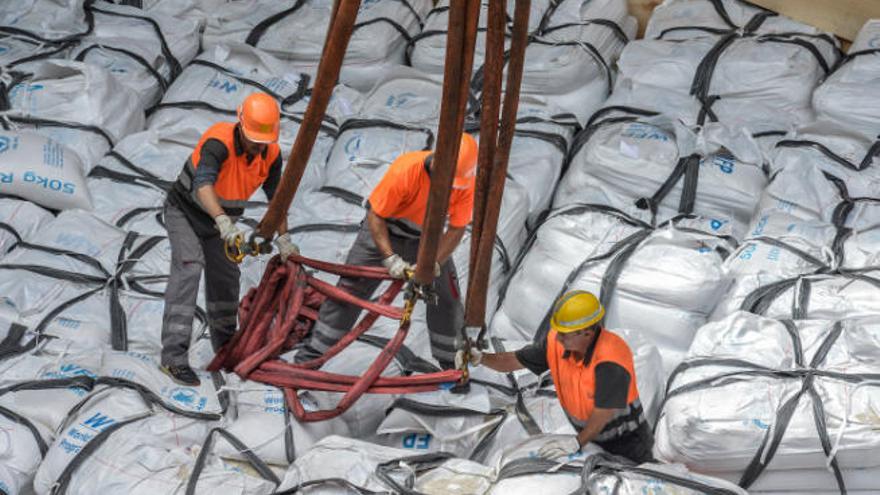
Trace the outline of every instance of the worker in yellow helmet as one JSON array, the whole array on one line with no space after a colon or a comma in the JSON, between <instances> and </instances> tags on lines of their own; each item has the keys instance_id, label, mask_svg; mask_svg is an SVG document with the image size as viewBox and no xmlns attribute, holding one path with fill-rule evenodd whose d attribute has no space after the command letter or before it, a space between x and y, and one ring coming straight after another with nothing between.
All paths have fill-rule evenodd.
<instances>
[{"instance_id":1,"label":"worker in yellow helmet","mask_svg":"<svg viewBox=\"0 0 880 495\"><path fill-rule=\"evenodd\" d=\"M497 371L508 372L526 368L538 375L550 370L559 400L570 421L578 432L576 436L566 437L543 446L539 453L542 457L555 458L576 453L589 442L595 443L610 453L627 458L636 463L652 461L653 436L645 419L638 391L632 353L625 341L618 335L602 327L605 310L596 296L589 292L576 290L563 294L555 304L550 322L550 330L545 339L514 352L486 353L471 349L470 364L475 366L481 364ZM456 358L457 364L463 364L464 352L460 350Z\"/></svg>"},{"instance_id":2,"label":"worker in yellow helmet","mask_svg":"<svg viewBox=\"0 0 880 495\"><path fill-rule=\"evenodd\" d=\"M269 200L273 197L281 178L282 158L277 142L280 130L280 109L274 98L265 93L258 92L247 96L238 109L238 122L217 122L204 133L183 166L178 178L170 190L164 206L164 218L171 247L171 265L166 290L161 340L162 344L161 360L162 370L178 383L193 386L199 385L200 380L187 361L201 275L204 270L207 311L212 346L216 351L230 339L236 330L239 299L239 266L227 258L225 246L240 245L245 235L236 225L251 195L261 186ZM278 230L279 237L275 240L282 257L299 252L287 233L287 220L283 220Z\"/></svg>"}]
</instances>

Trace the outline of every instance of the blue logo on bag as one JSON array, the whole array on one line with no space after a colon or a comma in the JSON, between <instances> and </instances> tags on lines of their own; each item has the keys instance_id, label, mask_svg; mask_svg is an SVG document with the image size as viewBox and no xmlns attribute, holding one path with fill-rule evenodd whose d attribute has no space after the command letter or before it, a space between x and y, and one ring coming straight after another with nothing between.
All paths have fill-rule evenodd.
<instances>
[{"instance_id":1,"label":"blue logo on bag","mask_svg":"<svg viewBox=\"0 0 880 495\"><path fill-rule=\"evenodd\" d=\"M6 152L9 149L10 139L8 136L0 136L0 153Z\"/></svg>"},{"instance_id":2,"label":"blue logo on bag","mask_svg":"<svg viewBox=\"0 0 880 495\"><path fill-rule=\"evenodd\" d=\"M188 388L175 388L170 394L172 399L177 402L188 405L193 405L196 401L197 397L197 393L195 390Z\"/></svg>"}]
</instances>

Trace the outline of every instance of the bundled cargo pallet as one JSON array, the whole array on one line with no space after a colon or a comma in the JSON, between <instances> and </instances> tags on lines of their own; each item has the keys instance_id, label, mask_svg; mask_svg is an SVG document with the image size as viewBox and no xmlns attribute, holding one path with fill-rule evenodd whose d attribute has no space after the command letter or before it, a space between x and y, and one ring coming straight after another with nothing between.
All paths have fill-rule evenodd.
<instances>
[{"instance_id":1,"label":"bundled cargo pallet","mask_svg":"<svg viewBox=\"0 0 880 495\"><path fill-rule=\"evenodd\" d=\"M103 222L88 213L74 210L62 213L26 242L20 242L0 262L4 275L0 281L2 319L23 326L27 331L8 339L9 349L4 349L3 355L30 349L46 339L63 339L76 348L107 347L123 350L129 349L151 354L157 353L161 347L160 335L164 305L162 297L170 259L168 240L158 236L143 236L121 230ZM205 319L202 313L193 330L193 339L197 338Z\"/></svg>"},{"instance_id":2,"label":"bundled cargo pallet","mask_svg":"<svg viewBox=\"0 0 880 495\"><path fill-rule=\"evenodd\" d=\"M294 63L303 71L314 72L320 59L331 17L332 2L316 0L302 1L250 0L223 5L223 9L210 13L203 38L206 47L231 41L242 42ZM409 41L420 32L431 6L429 0L400 0L396 1L373 1L361 3L353 33L347 49L340 78L342 82L365 92L389 71L404 62L404 51Z\"/></svg>"},{"instance_id":3,"label":"bundled cargo pallet","mask_svg":"<svg viewBox=\"0 0 880 495\"><path fill-rule=\"evenodd\" d=\"M624 106L656 111L678 118L690 125L716 121L745 128L752 132L783 131L812 119L811 92L834 66L839 57L838 41L833 36L739 0L675 0L666 2L656 9L646 29L645 39L628 44L618 61L619 77L608 106Z\"/></svg>"},{"instance_id":4,"label":"bundled cargo pallet","mask_svg":"<svg viewBox=\"0 0 880 495\"><path fill-rule=\"evenodd\" d=\"M609 109L595 114L590 125L576 136L569 155L568 170L560 182L554 200L554 207L583 203L594 203L615 206L619 198L648 214L654 226L681 215L695 214L708 217L717 228L727 225L735 237L741 238L767 183L761 139L736 129L718 124L709 124L701 128L687 128L664 117L628 110Z\"/></svg>"},{"instance_id":5,"label":"bundled cargo pallet","mask_svg":"<svg viewBox=\"0 0 880 495\"><path fill-rule=\"evenodd\" d=\"M876 489L880 439L876 433L878 389L878 319L874 318L837 320L775 320L739 311L722 320L707 325L699 330L687 357L670 379L666 401L657 426L655 452L663 461L684 463L694 470L732 480L749 490L764 491L792 490L801 493L838 490L842 493Z\"/></svg>"}]
</instances>

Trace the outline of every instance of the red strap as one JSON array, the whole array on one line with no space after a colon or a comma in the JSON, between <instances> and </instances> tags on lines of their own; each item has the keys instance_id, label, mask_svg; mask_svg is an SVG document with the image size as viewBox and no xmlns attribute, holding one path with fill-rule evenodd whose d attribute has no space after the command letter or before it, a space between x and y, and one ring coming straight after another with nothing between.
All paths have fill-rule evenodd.
<instances>
[{"instance_id":1,"label":"red strap","mask_svg":"<svg viewBox=\"0 0 880 495\"><path fill-rule=\"evenodd\" d=\"M340 265L292 255L284 264L276 257L270 261L259 285L247 294L240 306L241 330L217 353L208 370L232 369L242 377L283 388L289 407L299 421L319 421L335 417L343 413L365 393L402 394L432 391L461 379L461 372L456 370L409 376L380 376L402 346L409 329L409 321L403 323L372 364L358 377L325 372L316 369L338 354L370 329L380 315L400 320L403 310L389 305L402 290L403 280L394 280L376 302L364 300L307 274L303 265L344 276L390 280L386 270L380 268ZM365 309L367 313L351 330L322 356L306 363L294 364L279 360L277 356L302 340L318 317L318 306L327 297ZM343 397L332 410L306 411L297 394L297 390L313 390L342 393Z\"/></svg>"}]
</instances>

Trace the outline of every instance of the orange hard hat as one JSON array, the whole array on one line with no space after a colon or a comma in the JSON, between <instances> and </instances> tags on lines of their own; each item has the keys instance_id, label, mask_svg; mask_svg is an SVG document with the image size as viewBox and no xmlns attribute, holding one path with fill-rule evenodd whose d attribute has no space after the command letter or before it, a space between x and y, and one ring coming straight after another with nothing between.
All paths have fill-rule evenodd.
<instances>
[{"instance_id":1,"label":"orange hard hat","mask_svg":"<svg viewBox=\"0 0 880 495\"><path fill-rule=\"evenodd\" d=\"M280 112L278 104L274 98L265 93L258 92L248 95L238 109L238 118L245 137L250 141L258 143L273 143L278 141L280 125Z\"/></svg>"},{"instance_id":2,"label":"orange hard hat","mask_svg":"<svg viewBox=\"0 0 880 495\"><path fill-rule=\"evenodd\" d=\"M463 133L461 137L460 147L453 186L456 189L466 189L472 186L475 181L478 152L478 146L476 141L469 133Z\"/></svg>"}]
</instances>

